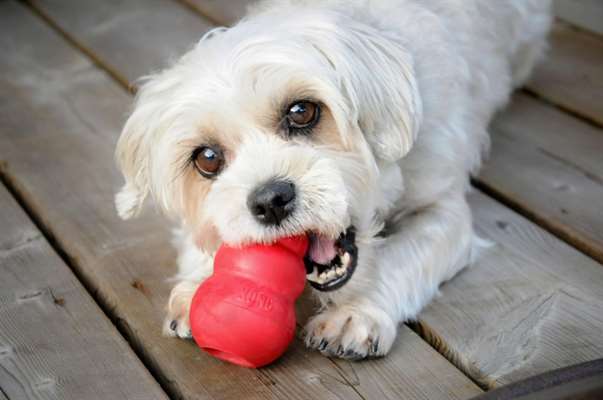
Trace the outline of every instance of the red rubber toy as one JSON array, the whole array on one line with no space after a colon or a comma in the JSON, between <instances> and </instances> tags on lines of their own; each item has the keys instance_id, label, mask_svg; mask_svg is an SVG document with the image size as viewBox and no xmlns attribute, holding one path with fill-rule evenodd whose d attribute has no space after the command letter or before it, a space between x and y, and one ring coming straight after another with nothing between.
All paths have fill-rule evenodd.
<instances>
[{"instance_id":1,"label":"red rubber toy","mask_svg":"<svg viewBox=\"0 0 603 400\"><path fill-rule=\"evenodd\" d=\"M240 248L231 247L224 245L219 248L214 259L214 272L198 289L192 301L190 312L190 322L193 338L200 347L214 356L238 365L257 368L269 364L283 354L294 337L296 321L294 303L304 289L306 274L303 258L308 246L308 240L304 235L282 239L271 245L256 244Z\"/></svg>"}]
</instances>

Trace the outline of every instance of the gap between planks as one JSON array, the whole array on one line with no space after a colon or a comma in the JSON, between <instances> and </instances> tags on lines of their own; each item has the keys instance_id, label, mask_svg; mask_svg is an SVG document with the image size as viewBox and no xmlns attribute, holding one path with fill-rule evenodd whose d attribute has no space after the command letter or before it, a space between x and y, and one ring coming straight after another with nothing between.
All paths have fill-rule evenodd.
<instances>
[{"instance_id":1,"label":"gap between planks","mask_svg":"<svg viewBox=\"0 0 603 400\"><path fill-rule=\"evenodd\" d=\"M554 100L544 96L528 86L524 86L517 91L527 95L534 99L550 106L560 111L561 112L569 115L592 127L599 129L603 128L603 125L601 124L595 119L586 114L567 107L554 101Z\"/></svg>"},{"instance_id":2,"label":"gap between planks","mask_svg":"<svg viewBox=\"0 0 603 400\"><path fill-rule=\"evenodd\" d=\"M474 187L491 198L547 231L557 238L575 248L582 253L599 263L603 263L603 252L581 239L580 235L575 235L565 227L565 229L561 228L550 222L546 218L542 217L518 200L514 200L512 196L507 195L480 177L472 177L471 182Z\"/></svg>"},{"instance_id":3,"label":"gap between planks","mask_svg":"<svg viewBox=\"0 0 603 400\"><path fill-rule=\"evenodd\" d=\"M8 229L0 231L0 270L6 277L0 284L0 371L0 400L28 398L98 398L139 398L168 399L167 395L153 376L80 281L42 234L3 179L0 183L0 220Z\"/></svg>"},{"instance_id":4,"label":"gap between planks","mask_svg":"<svg viewBox=\"0 0 603 400\"><path fill-rule=\"evenodd\" d=\"M601 97L585 98L584 93L598 93L601 88L601 70L593 67L602 61L603 36L560 18L556 18L549 33L549 42L550 46L543 59L535 67L531 77L524 85L524 91L596 127L603 127L603 115L595 103L601 101ZM585 68L581 77L573 67L582 63ZM574 65L570 66L566 64L569 59ZM590 52L584 52L585 47ZM548 68L555 65L556 68Z\"/></svg>"},{"instance_id":5,"label":"gap between planks","mask_svg":"<svg viewBox=\"0 0 603 400\"><path fill-rule=\"evenodd\" d=\"M106 73L129 93L135 94L137 89L135 85L131 85L125 76L109 65L105 63L92 51L73 37L58 24L43 10L28 0L19 0L19 2L26 6L31 12L42 20L46 24L52 28L56 32L68 43L78 51L84 54L87 58L91 60L93 64Z\"/></svg>"},{"instance_id":6,"label":"gap between planks","mask_svg":"<svg viewBox=\"0 0 603 400\"><path fill-rule=\"evenodd\" d=\"M6 167L4 163L0 163L0 182L6 189L21 208L35 227L41 232L42 236L52 249L71 271L103 313L113 324L126 343L128 344L134 353L168 397L173 398L178 398L170 392L169 387L164 381L156 372L156 370L152 367L153 363L143 350L136 343L132 341L127 329L127 325L120 322L111 311L111 307L100 297L89 280L79 272L79 270L73 266L77 261L72 259L55 238L52 232L47 225L30 206L31 202L22 194L26 192L21 190L16 182L11 179Z\"/></svg>"}]
</instances>

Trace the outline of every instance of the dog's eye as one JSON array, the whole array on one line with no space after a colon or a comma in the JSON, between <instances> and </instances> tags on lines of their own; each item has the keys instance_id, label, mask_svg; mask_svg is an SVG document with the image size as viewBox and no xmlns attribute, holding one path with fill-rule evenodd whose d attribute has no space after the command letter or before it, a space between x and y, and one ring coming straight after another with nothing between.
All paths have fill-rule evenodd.
<instances>
[{"instance_id":1,"label":"dog's eye","mask_svg":"<svg viewBox=\"0 0 603 400\"><path fill-rule=\"evenodd\" d=\"M298 101L289 106L286 117L289 128L296 129L310 128L317 123L320 115L320 109L318 104L308 101Z\"/></svg>"},{"instance_id":2,"label":"dog's eye","mask_svg":"<svg viewBox=\"0 0 603 400\"><path fill-rule=\"evenodd\" d=\"M222 150L217 146L201 146L194 150L192 155L192 159L195 167L201 175L207 178L213 178L218 175L222 168L224 163L224 158Z\"/></svg>"}]
</instances>

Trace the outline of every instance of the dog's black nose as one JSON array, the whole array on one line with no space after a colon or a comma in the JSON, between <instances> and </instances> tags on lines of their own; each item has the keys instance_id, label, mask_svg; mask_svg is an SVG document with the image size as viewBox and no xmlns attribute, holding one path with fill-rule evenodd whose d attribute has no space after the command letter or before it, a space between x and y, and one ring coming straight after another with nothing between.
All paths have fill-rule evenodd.
<instances>
[{"instance_id":1,"label":"dog's black nose","mask_svg":"<svg viewBox=\"0 0 603 400\"><path fill-rule=\"evenodd\" d=\"M247 204L251 212L258 221L266 225L279 225L293 210L295 206L295 187L293 183L281 180L272 180L256 188L248 197Z\"/></svg>"}]
</instances>

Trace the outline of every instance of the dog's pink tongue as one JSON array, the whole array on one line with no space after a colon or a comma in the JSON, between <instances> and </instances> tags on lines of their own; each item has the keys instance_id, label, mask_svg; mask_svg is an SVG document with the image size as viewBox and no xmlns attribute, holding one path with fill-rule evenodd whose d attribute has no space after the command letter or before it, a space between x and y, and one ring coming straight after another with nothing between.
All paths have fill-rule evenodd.
<instances>
[{"instance_id":1,"label":"dog's pink tongue","mask_svg":"<svg viewBox=\"0 0 603 400\"><path fill-rule=\"evenodd\" d=\"M323 265L327 265L335 258L336 254L335 241L327 237L320 235L311 235L310 238L309 257L316 263Z\"/></svg>"}]
</instances>

